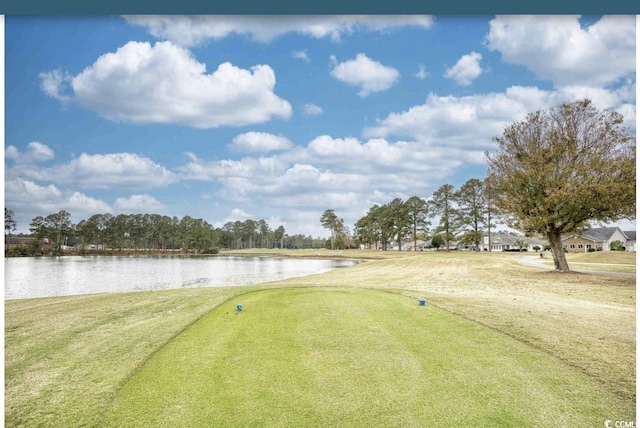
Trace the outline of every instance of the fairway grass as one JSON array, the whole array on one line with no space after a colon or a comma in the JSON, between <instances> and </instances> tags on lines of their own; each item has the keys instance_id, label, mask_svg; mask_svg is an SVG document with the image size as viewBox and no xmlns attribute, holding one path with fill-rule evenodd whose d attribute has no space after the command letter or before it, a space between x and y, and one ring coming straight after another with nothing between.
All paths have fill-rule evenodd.
<instances>
[{"instance_id":1,"label":"fairway grass","mask_svg":"<svg viewBox=\"0 0 640 428\"><path fill-rule=\"evenodd\" d=\"M580 371L569 370L544 353L533 351L520 342L431 306L421 307L415 299L379 291L306 288L262 291L242 296L243 312L235 311L235 301L229 301L206 316L162 349L121 390L102 425L113 427L263 426L268 427L334 426L379 427L474 426L595 426L607 418L610 411L594 384Z\"/></svg>"},{"instance_id":2,"label":"fairway grass","mask_svg":"<svg viewBox=\"0 0 640 428\"><path fill-rule=\"evenodd\" d=\"M623 252L617 251L599 251L588 253L569 253L565 255L571 269L579 270L583 269L588 270L615 272L635 274L636 270L636 253ZM550 254L544 259L540 261L548 265L550 268L553 267L553 260Z\"/></svg>"},{"instance_id":3,"label":"fairway grass","mask_svg":"<svg viewBox=\"0 0 640 428\"><path fill-rule=\"evenodd\" d=\"M296 417L313 422L305 426L358 426L360 418L370 422L379 417L390 424L375 423L369 426L416 426L425 423L426 408L445 419L428 421L425 426L452 426L473 414L487 426L578 426L566 420L587 421L583 426L603 426L605 420L634 420L636 408L635 278L587 274L560 274L518 263L523 254L425 253L385 253L378 251L344 251L339 257L373 260L321 274L247 287L202 288L5 301L5 427L101 427L123 421L141 389L160 393L158 381L192 362L167 361L165 372L153 381L158 362L170 355L180 356L176 344L202 333L203 342L193 342L185 356L204 358L198 348L212 350L209 369L232 382L233 388L219 389L201 379L203 391L215 395L229 424L256 418L248 413L281 414L274 424L284 426ZM198 408L166 408L180 421L210 418L213 404L196 389L183 393L179 383L167 382L167 399L180 390L186 405L198 404ZM159 404L149 397L137 403L148 410ZM235 399L248 405L235 420ZM546 397L535 415L529 413L538 397ZM320 256L294 250L285 256ZM332 425L336 414L354 417ZM246 304L244 313L235 315L236 302ZM253 419L258 427L272 425L267 419ZM427 298L427 307L417 306L419 296ZM141 420L158 417L162 414L146 414ZM192 382L189 373L183 372L185 381ZM441 350L437 356L424 348ZM242 366L261 370L236 370ZM212 329L217 332L209 345ZM308 412L298 413L303 404Z\"/></svg>"},{"instance_id":4,"label":"fairway grass","mask_svg":"<svg viewBox=\"0 0 640 428\"><path fill-rule=\"evenodd\" d=\"M190 289L17 300L5 301L5 427L98 427L101 413L107 408L121 385L151 355L196 320L234 295L245 291L236 287L228 289Z\"/></svg>"}]
</instances>

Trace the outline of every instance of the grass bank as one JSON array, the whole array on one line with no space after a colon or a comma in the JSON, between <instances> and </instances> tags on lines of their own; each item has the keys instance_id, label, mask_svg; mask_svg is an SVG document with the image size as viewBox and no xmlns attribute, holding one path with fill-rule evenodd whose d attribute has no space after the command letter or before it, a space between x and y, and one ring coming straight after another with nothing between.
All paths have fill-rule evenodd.
<instances>
[{"instance_id":1,"label":"grass bank","mask_svg":"<svg viewBox=\"0 0 640 428\"><path fill-rule=\"evenodd\" d=\"M5 426L101 426L113 405L118 403L136 378L175 343L196 328L201 318L211 316L240 293L275 288L360 288L385 290L408 298L414 304L417 297L426 297L429 304L450 315L439 317L472 325L489 335L487 349L504 339L514 341L526 355L546 355L541 359L554 364L554 376L567 376L598 387L597 395L589 395L588 388L576 395L557 396L580 402L586 416L600 414L595 408L603 409L609 420L635 419L635 279L583 274L563 275L520 265L517 260L522 254L419 253L345 252L341 256L350 258L379 259L322 274L245 288L204 288L12 301L5 301ZM364 338L376 338L376 331L359 330ZM311 336L322 337L319 332L312 330ZM363 326L353 320L354 328ZM328 333L332 324L328 324L324 334ZM354 358L346 353L343 358Z\"/></svg>"}]
</instances>

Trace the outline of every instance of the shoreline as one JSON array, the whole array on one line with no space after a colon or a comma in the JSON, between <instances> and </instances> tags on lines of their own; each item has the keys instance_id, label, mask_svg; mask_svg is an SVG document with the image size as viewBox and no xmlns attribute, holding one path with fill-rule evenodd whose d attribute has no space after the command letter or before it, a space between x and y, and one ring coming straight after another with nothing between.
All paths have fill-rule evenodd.
<instances>
[{"instance_id":1,"label":"shoreline","mask_svg":"<svg viewBox=\"0 0 640 428\"><path fill-rule=\"evenodd\" d=\"M207 253L187 252L179 250L89 250L85 252L75 251L65 251L60 255L5 255L5 259L12 258L31 258L68 257L103 257L136 256L181 257L208 257L223 256L256 257L295 258L333 259L344 260L374 260L388 258L394 258L398 256L397 252L377 250L336 250L314 249L255 249L227 250L221 250L216 253ZM401 252L405 255L409 252Z\"/></svg>"}]
</instances>

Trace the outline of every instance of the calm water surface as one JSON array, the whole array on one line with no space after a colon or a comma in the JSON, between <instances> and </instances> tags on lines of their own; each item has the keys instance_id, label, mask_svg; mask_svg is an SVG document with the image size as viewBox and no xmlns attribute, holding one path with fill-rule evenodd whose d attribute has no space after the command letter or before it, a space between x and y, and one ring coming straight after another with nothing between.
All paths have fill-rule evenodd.
<instances>
[{"instance_id":1,"label":"calm water surface","mask_svg":"<svg viewBox=\"0 0 640 428\"><path fill-rule=\"evenodd\" d=\"M261 257L239 257L227 256L205 257L179 257L127 256L119 257L71 256L50 258L5 258L5 299L15 299L112 292L151 290L194 287L237 286L248 285L325 272L342 267L350 266L357 262L344 260L308 259L292 259Z\"/></svg>"}]
</instances>

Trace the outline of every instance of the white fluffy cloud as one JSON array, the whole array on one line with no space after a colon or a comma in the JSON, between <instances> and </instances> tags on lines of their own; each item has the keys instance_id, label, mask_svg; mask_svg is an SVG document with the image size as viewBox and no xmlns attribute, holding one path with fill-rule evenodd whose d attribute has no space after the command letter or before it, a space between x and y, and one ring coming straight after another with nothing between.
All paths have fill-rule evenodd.
<instances>
[{"instance_id":1,"label":"white fluffy cloud","mask_svg":"<svg viewBox=\"0 0 640 428\"><path fill-rule=\"evenodd\" d=\"M636 29L636 17L632 15L605 16L592 25L586 28L580 26L579 16L498 16L490 22L490 31L485 39L489 49L499 51L502 55L503 61L528 67L540 78L550 80L558 87L573 85L578 86L601 86L613 83L624 77L635 73Z\"/></svg>"},{"instance_id":2,"label":"white fluffy cloud","mask_svg":"<svg viewBox=\"0 0 640 428\"><path fill-rule=\"evenodd\" d=\"M368 187L369 178L364 174L360 174L345 172L334 172L329 169L309 164L295 163L276 175L268 176L260 173L249 176L228 176L222 177L217 180L222 186L218 193L220 197L258 207L263 212L272 210L289 213L293 210L320 210L329 205L341 208L359 206L360 202L357 196L361 190Z\"/></svg>"},{"instance_id":3,"label":"white fluffy cloud","mask_svg":"<svg viewBox=\"0 0 640 428\"><path fill-rule=\"evenodd\" d=\"M238 208L233 208L225 220L224 223L231 221L233 222L238 221L244 221L248 219L253 219L254 217L252 214L248 213L243 210Z\"/></svg>"},{"instance_id":4,"label":"white fluffy cloud","mask_svg":"<svg viewBox=\"0 0 640 428\"><path fill-rule=\"evenodd\" d=\"M165 211L166 207L153 196L146 194L142 194L140 195L133 195L127 198L121 197L122 198L117 198L114 204L114 208L116 212L127 213L156 213Z\"/></svg>"},{"instance_id":5,"label":"white fluffy cloud","mask_svg":"<svg viewBox=\"0 0 640 428\"><path fill-rule=\"evenodd\" d=\"M528 113L541 109L549 108L568 100L575 100L590 96L599 109L607 108L630 112L635 119L635 108L629 97L635 96L626 86L616 91L597 90L576 87L561 91L547 91L534 87L525 87L515 86L509 88L503 93L489 93L461 97L429 95L425 103L399 113L393 113L378 121L377 125L365 129L363 133L364 137L374 137L403 136L427 143L444 147L477 150L484 150L492 147L492 138L502 134L504 127L518 120L524 119Z\"/></svg>"},{"instance_id":6,"label":"white fluffy cloud","mask_svg":"<svg viewBox=\"0 0 640 428\"><path fill-rule=\"evenodd\" d=\"M375 138L364 141L354 138L334 138L328 135L323 135L312 140L306 148L307 162L333 169L340 173L357 174L365 177L375 171L375 179L367 182L375 182L380 188L391 189L395 186L404 189L410 188L418 182L425 181L419 176L426 173L448 174L447 170L461 165L462 159L476 163L473 157L468 155L461 155L461 151L455 147L438 147L428 143L399 141L391 142L381 138ZM468 150L468 154L475 153Z\"/></svg>"},{"instance_id":7,"label":"white fluffy cloud","mask_svg":"<svg viewBox=\"0 0 640 428\"><path fill-rule=\"evenodd\" d=\"M287 33L295 33L307 35L318 39L328 37L335 41L339 41L343 35L363 30L382 32L404 27L416 27L429 28L433 22L433 17L424 15L392 15L388 16L364 15L328 16L329 15L301 16L288 15L280 16L271 15L253 16L249 15L233 16L208 16L204 15L190 16L167 16L138 15L124 17L129 23L145 27L150 34L157 38L172 41L183 46L194 46L211 39L221 39L233 34L250 35L255 41L266 43Z\"/></svg>"},{"instance_id":8,"label":"white fluffy cloud","mask_svg":"<svg viewBox=\"0 0 640 428\"><path fill-rule=\"evenodd\" d=\"M269 180L269 177L277 175L286 168L286 162L281 161L278 156L262 157L255 158L249 157L238 160L233 160L229 159L214 161L208 161L198 158L194 153L185 153L190 161L177 169L181 179L186 180L195 180L210 181L228 178L247 178L258 177L264 183Z\"/></svg>"},{"instance_id":9,"label":"white fluffy cloud","mask_svg":"<svg viewBox=\"0 0 640 428\"><path fill-rule=\"evenodd\" d=\"M32 181L19 178L14 178L9 180L5 184L5 198L14 202L33 202L37 201L41 202L45 201L47 202L56 201L60 199L63 193L54 185L41 186Z\"/></svg>"},{"instance_id":10,"label":"white fluffy cloud","mask_svg":"<svg viewBox=\"0 0 640 428\"><path fill-rule=\"evenodd\" d=\"M111 212L111 207L105 202L76 191L69 191L61 190L53 184L41 185L33 181L16 177L5 181L5 206L15 212L17 217L18 229L22 231L27 231L30 223L36 216L43 216L65 210L71 213L74 222L94 214Z\"/></svg>"},{"instance_id":11,"label":"white fluffy cloud","mask_svg":"<svg viewBox=\"0 0 640 428\"><path fill-rule=\"evenodd\" d=\"M40 73L39 76L41 80L40 87L45 94L62 102L67 102L71 98L61 92L66 89L65 85L71 81L72 77L68 74L59 69L56 69L51 71Z\"/></svg>"},{"instance_id":12,"label":"white fluffy cloud","mask_svg":"<svg viewBox=\"0 0 640 428\"><path fill-rule=\"evenodd\" d=\"M235 137L230 145L230 149L246 153L266 153L272 151L277 151L290 149L292 145L291 141L282 136L259 132L246 132Z\"/></svg>"},{"instance_id":13,"label":"white fluffy cloud","mask_svg":"<svg viewBox=\"0 0 640 428\"><path fill-rule=\"evenodd\" d=\"M334 56L330 57L334 67L330 73L334 78L353 86L358 86L361 88L358 95L364 97L374 92L384 91L392 87L398 81L400 74L395 68L384 65L367 57L364 53L358 53L355 59L349 60L339 64Z\"/></svg>"},{"instance_id":14,"label":"white fluffy cloud","mask_svg":"<svg viewBox=\"0 0 640 428\"><path fill-rule=\"evenodd\" d=\"M310 104L305 104L303 107L303 112L305 116L313 116L320 115L324 113L323 109L315 104L309 103Z\"/></svg>"},{"instance_id":15,"label":"white fluffy cloud","mask_svg":"<svg viewBox=\"0 0 640 428\"><path fill-rule=\"evenodd\" d=\"M148 43L130 42L111 53L104 54L79 74L69 79L73 95L71 99L80 106L97 112L102 116L112 120L136 123L170 123L205 129L223 126L240 126L267 122L274 118L288 119L292 112L291 104L274 94L276 79L274 71L267 65L256 65L249 70L241 69L227 62L220 64L214 72L207 74L205 65L197 61L189 51L174 45L170 42L159 42L152 46ZM57 98L64 81L55 79L45 72L41 77L46 94Z\"/></svg>"},{"instance_id":16,"label":"white fluffy cloud","mask_svg":"<svg viewBox=\"0 0 640 428\"><path fill-rule=\"evenodd\" d=\"M53 150L46 145L38 142L30 142L27 146L27 150L23 153L19 151L19 149L12 145L8 146L5 150L5 158L21 164L35 163L44 162L52 159L55 157Z\"/></svg>"},{"instance_id":17,"label":"white fluffy cloud","mask_svg":"<svg viewBox=\"0 0 640 428\"><path fill-rule=\"evenodd\" d=\"M177 181L177 176L171 171L147 158L131 153L120 153L91 155L84 153L65 164L58 164L48 168L34 168L20 169L14 168L9 171L11 175L39 181L58 183L84 189L106 189L117 187L124 189L138 189L158 187L164 187Z\"/></svg>"},{"instance_id":18,"label":"white fluffy cloud","mask_svg":"<svg viewBox=\"0 0 640 428\"><path fill-rule=\"evenodd\" d=\"M299 50L295 51L292 51L291 56L296 59L300 59L306 62L310 62L311 61L308 55L306 50Z\"/></svg>"},{"instance_id":19,"label":"white fluffy cloud","mask_svg":"<svg viewBox=\"0 0 640 428\"><path fill-rule=\"evenodd\" d=\"M469 54L463 55L454 66L446 70L445 77L453 79L460 85L467 86L482 73L482 69L480 66L480 60L482 59L482 55L476 52L472 52Z\"/></svg>"},{"instance_id":20,"label":"white fluffy cloud","mask_svg":"<svg viewBox=\"0 0 640 428\"><path fill-rule=\"evenodd\" d=\"M111 207L105 202L87 195L83 193L75 191L65 200L63 205L67 211L75 215L79 215L79 217L87 217L99 213L108 213L112 211Z\"/></svg>"},{"instance_id":21,"label":"white fluffy cloud","mask_svg":"<svg viewBox=\"0 0 640 428\"><path fill-rule=\"evenodd\" d=\"M415 76L418 79L423 80L428 77L429 77L429 73L426 71L426 67L422 64L420 64L419 67L418 71Z\"/></svg>"}]
</instances>

